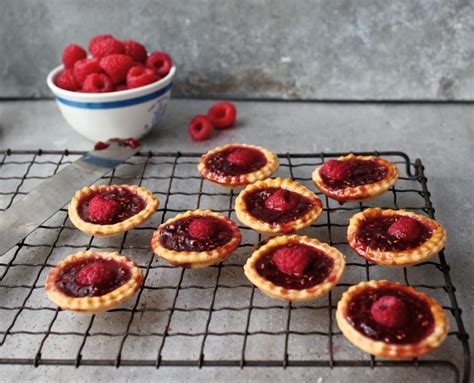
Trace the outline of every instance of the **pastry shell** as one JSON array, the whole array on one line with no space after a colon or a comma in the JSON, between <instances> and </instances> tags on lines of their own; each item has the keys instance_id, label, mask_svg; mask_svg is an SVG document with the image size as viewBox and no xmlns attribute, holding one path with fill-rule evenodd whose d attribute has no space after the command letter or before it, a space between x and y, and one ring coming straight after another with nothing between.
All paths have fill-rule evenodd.
<instances>
[{"instance_id":1,"label":"pastry shell","mask_svg":"<svg viewBox=\"0 0 474 383\"><path fill-rule=\"evenodd\" d=\"M220 146L213 149L202 155L197 167L202 177L214 183L224 187L232 188L241 187L269 177L279 169L279 161L277 155L270 151L262 147L244 144L228 144L226 145ZM252 172L239 175L217 175L206 167L206 162L209 156L228 149L230 147L238 147L251 148L260 151L265 156L267 163L259 169Z\"/></svg>"},{"instance_id":2,"label":"pastry shell","mask_svg":"<svg viewBox=\"0 0 474 383\"><path fill-rule=\"evenodd\" d=\"M46 293L50 300L63 309L80 313L88 313L93 314L107 311L119 305L123 302L131 297L140 287L143 281L143 277L141 269L133 262L126 257L116 252L100 252L89 250L87 251L80 251L70 255L59 263L52 269L47 278L45 286ZM90 257L100 257L106 259L112 259L125 264L130 268L131 277L127 282L116 289L106 294L99 296L73 297L67 295L56 287L56 279L63 268L72 263Z\"/></svg>"},{"instance_id":3,"label":"pastry shell","mask_svg":"<svg viewBox=\"0 0 474 383\"><path fill-rule=\"evenodd\" d=\"M445 229L436 221L425 216L403 210L395 210L389 209L383 210L380 208L368 208L362 212L355 214L350 220L347 235L348 242L352 249L364 258L372 262L380 265L398 267L405 267L417 264L427 260L435 255L444 248L447 241L447 235ZM410 217L422 222L433 230L431 237L416 247L399 251L395 250L389 251L382 251L375 248L359 249L357 245L357 234L365 220L372 217L381 216L388 216L398 215Z\"/></svg>"},{"instance_id":4,"label":"pastry shell","mask_svg":"<svg viewBox=\"0 0 474 383\"><path fill-rule=\"evenodd\" d=\"M238 219L247 226L260 233L273 235L285 233L291 233L304 228L308 226L320 216L323 210L321 200L311 191L304 186L290 179L284 179L280 178L262 180L248 186L242 190L236 199L235 204L235 209ZM295 220L286 222L281 224L272 224L259 219L252 215L247 208L245 201L246 194L265 188L283 188L299 194L313 201L314 205L312 209L302 216Z\"/></svg>"},{"instance_id":5,"label":"pastry shell","mask_svg":"<svg viewBox=\"0 0 474 383\"><path fill-rule=\"evenodd\" d=\"M104 237L109 236L113 236L132 229L150 218L159 206L159 200L149 191L143 187L132 185L106 185L96 186L85 187L76 193L68 207L69 218L76 228L83 232L92 236ZM96 224L84 221L80 216L78 212L78 208L81 201L92 193L108 190L114 188L127 188L141 197L145 202L145 206L143 210L123 221L113 224Z\"/></svg>"},{"instance_id":6,"label":"pastry shell","mask_svg":"<svg viewBox=\"0 0 474 383\"><path fill-rule=\"evenodd\" d=\"M244 266L244 272L247 278L258 288L265 294L273 298L289 301L305 301L317 298L329 292L339 281L345 269L345 259L343 254L337 249L319 241L305 236L300 236L294 235L288 236L284 235L269 239L266 243L255 250ZM333 268L325 280L318 284L309 288L299 290L295 289L290 289L277 285L260 275L257 270L257 263L260 258L270 251L275 248L290 243L300 243L313 248L317 249L333 259L334 263Z\"/></svg>"},{"instance_id":7,"label":"pastry shell","mask_svg":"<svg viewBox=\"0 0 474 383\"><path fill-rule=\"evenodd\" d=\"M315 169L312 175L313 182L318 187L320 191L328 197L336 200L342 203L348 201L356 202L369 199L374 198L384 193L395 184L399 176L399 171L396 165L389 161L380 157L370 156L361 156L350 154L348 155L337 158L341 161L358 159L359 160L371 160L383 165L387 168L387 174L384 178L373 183L339 189L333 189L325 183L320 174L320 170L323 165Z\"/></svg>"},{"instance_id":8,"label":"pastry shell","mask_svg":"<svg viewBox=\"0 0 474 383\"><path fill-rule=\"evenodd\" d=\"M151 249L155 255L164 259L169 263L173 265L189 268L201 268L206 267L220 263L234 251L235 251L240 244L242 237L241 233L237 225L230 219L220 214L207 210L195 210L179 214L163 223L158 228L153 234L151 242ZM232 237L227 243L220 247L207 251L178 251L167 248L161 244L160 238L162 229L173 222L181 220L193 216L207 216L222 220L232 229Z\"/></svg>"},{"instance_id":9,"label":"pastry shell","mask_svg":"<svg viewBox=\"0 0 474 383\"><path fill-rule=\"evenodd\" d=\"M357 347L370 354L383 357L389 359L411 359L428 353L439 347L446 337L449 329L449 325L448 320L441 306L432 298L426 294L418 291L411 287L391 282L384 280L378 281L374 281L363 282L349 288L342 296L337 306L336 319L339 327L346 338ZM428 302L434 319L434 328L432 333L417 343L405 344L392 344L372 339L361 333L350 324L346 318L346 314L348 306L353 296L354 296L367 287L393 287L400 288L409 293L414 294Z\"/></svg>"}]
</instances>

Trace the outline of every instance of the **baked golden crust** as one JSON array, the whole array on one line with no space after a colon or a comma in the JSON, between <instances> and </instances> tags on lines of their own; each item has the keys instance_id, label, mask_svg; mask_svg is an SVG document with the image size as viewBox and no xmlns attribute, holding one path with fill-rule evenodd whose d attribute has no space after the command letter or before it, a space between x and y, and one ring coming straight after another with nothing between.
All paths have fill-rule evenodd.
<instances>
[{"instance_id":1,"label":"baked golden crust","mask_svg":"<svg viewBox=\"0 0 474 383\"><path fill-rule=\"evenodd\" d=\"M397 267L405 267L417 264L427 260L435 255L444 248L447 241L447 235L445 229L436 221L425 216L403 210L395 210L389 209L383 210L380 208L368 208L362 212L355 214L350 220L347 235L349 245L361 256L370 261L381 265ZM358 246L357 235L364 221L370 218L378 216L392 216L395 215L406 216L416 219L432 229L432 235L426 241L414 248L398 251L394 250L390 251L384 251L374 248L362 249Z\"/></svg>"},{"instance_id":2,"label":"baked golden crust","mask_svg":"<svg viewBox=\"0 0 474 383\"><path fill-rule=\"evenodd\" d=\"M448 320L442 308L434 299L423 293L418 291L411 287L383 280L377 281L362 282L348 289L342 296L337 306L336 319L339 327L349 341L364 351L374 355L384 357L390 359L411 359L428 353L439 347L446 337L448 332L449 326ZM374 340L357 331L348 321L346 317L348 306L353 296L354 296L367 287L393 287L400 288L427 301L430 307L434 320L434 328L432 333L422 340L417 343L407 344L392 344L381 341Z\"/></svg>"},{"instance_id":3,"label":"baked golden crust","mask_svg":"<svg viewBox=\"0 0 474 383\"><path fill-rule=\"evenodd\" d=\"M70 255L55 266L49 274L46 281L45 288L48 298L54 303L63 309L80 313L88 313L93 314L107 311L119 305L123 302L131 297L140 287L143 281L143 276L140 268L126 257L116 252L100 252L90 250L86 251L80 251ZM62 269L70 264L91 257L100 257L106 259L111 259L124 264L130 269L131 274L130 278L126 283L114 290L101 296L72 297L67 295L57 288L56 283L58 276Z\"/></svg>"},{"instance_id":4,"label":"baked golden crust","mask_svg":"<svg viewBox=\"0 0 474 383\"><path fill-rule=\"evenodd\" d=\"M229 144L220 146L213 149L202 155L197 167L202 177L214 183L224 187L234 188L248 185L256 181L270 177L279 167L279 161L277 155L270 151L262 147L244 144ZM207 159L214 154L225 150L230 147L242 147L255 149L259 151L265 156L267 163L261 168L253 172L232 176L219 175L209 170L206 166Z\"/></svg>"},{"instance_id":5,"label":"baked golden crust","mask_svg":"<svg viewBox=\"0 0 474 383\"><path fill-rule=\"evenodd\" d=\"M340 202L350 201L355 202L374 198L384 193L395 184L399 176L399 171L396 165L389 161L380 157L370 156L358 156L351 154L339 157L338 160L342 161L347 160L372 160L386 167L387 169L387 175L382 179L373 183L339 189L333 189L325 183L320 174L320 170L323 165L315 169L312 175L313 182L319 189L325 195Z\"/></svg>"},{"instance_id":6,"label":"baked golden crust","mask_svg":"<svg viewBox=\"0 0 474 383\"><path fill-rule=\"evenodd\" d=\"M207 210L195 210L179 214L163 223L158 228L153 234L151 241L151 248L155 255L164 259L171 264L176 266L180 266L188 268L201 268L220 263L234 251L240 244L242 236L238 226L230 219L220 214ZM224 221L232 231L232 236L230 240L222 246L212 250L199 252L195 251L177 251L167 248L161 244L160 238L162 229L173 222L187 218L193 216L209 216Z\"/></svg>"},{"instance_id":7,"label":"baked golden crust","mask_svg":"<svg viewBox=\"0 0 474 383\"><path fill-rule=\"evenodd\" d=\"M284 179L280 178L262 180L248 186L240 192L235 202L235 209L238 219L247 226L262 234L272 234L291 233L304 228L308 226L320 216L322 212L322 202L314 193L302 185L290 179ZM247 194L263 188L281 188L289 190L299 194L309 199L314 202L312 209L298 219L280 224L272 224L261 220L252 215L247 208L245 201L245 197Z\"/></svg>"},{"instance_id":8,"label":"baked golden crust","mask_svg":"<svg viewBox=\"0 0 474 383\"><path fill-rule=\"evenodd\" d=\"M272 238L255 250L244 266L244 272L248 279L265 294L273 298L289 301L305 301L314 299L328 293L339 281L345 269L345 259L342 253L335 248L311 238L307 236L300 236L294 235L288 236L284 235ZM277 285L261 276L257 270L257 263L260 258L270 251L275 248L290 243L299 243L317 249L333 259L334 263L333 268L327 277L320 283L309 288L298 290L294 289L290 289Z\"/></svg>"},{"instance_id":9,"label":"baked golden crust","mask_svg":"<svg viewBox=\"0 0 474 383\"><path fill-rule=\"evenodd\" d=\"M159 200L149 191L145 188L133 185L105 185L85 187L76 193L68 207L68 214L71 221L77 229L92 236L106 237L107 236L113 236L132 229L150 218L159 206ZM95 224L84 221L80 216L78 212L78 208L81 201L92 193L109 190L114 188L126 188L137 194L145 201L145 208L136 214L123 221L109 225Z\"/></svg>"}]
</instances>

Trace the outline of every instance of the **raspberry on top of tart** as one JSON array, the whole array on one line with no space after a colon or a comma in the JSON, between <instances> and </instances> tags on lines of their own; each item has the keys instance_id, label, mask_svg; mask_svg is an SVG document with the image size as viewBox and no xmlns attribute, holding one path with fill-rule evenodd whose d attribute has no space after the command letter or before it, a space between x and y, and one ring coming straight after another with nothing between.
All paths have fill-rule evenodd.
<instances>
[{"instance_id":1,"label":"raspberry on top of tart","mask_svg":"<svg viewBox=\"0 0 474 383\"><path fill-rule=\"evenodd\" d=\"M201 268L220 263L238 247L241 241L241 233L237 225L227 217L209 210L196 210L180 214L170 219L164 223L154 232L151 243L153 253L174 265L190 268Z\"/></svg>"},{"instance_id":2,"label":"raspberry on top of tart","mask_svg":"<svg viewBox=\"0 0 474 383\"><path fill-rule=\"evenodd\" d=\"M116 253L98 252L89 250L71 254L52 269L48 276L45 287L49 299L63 309L84 313L96 313L109 310L115 307L132 296L142 284L143 278L140 268L126 257Z\"/></svg>"},{"instance_id":3,"label":"raspberry on top of tart","mask_svg":"<svg viewBox=\"0 0 474 383\"><path fill-rule=\"evenodd\" d=\"M448 330L448 320L441 306L431 297L411 287L385 281L369 281L353 286L343 294L338 304L336 316L337 322L342 332L354 345L367 352L374 355L392 359L407 359L423 355L437 348L446 338Z\"/></svg>"},{"instance_id":4,"label":"raspberry on top of tart","mask_svg":"<svg viewBox=\"0 0 474 383\"><path fill-rule=\"evenodd\" d=\"M315 194L305 187L290 179L275 178L259 181L246 187L239 195L236 200L235 206L236 214L240 221L258 232L270 234L287 233L293 232L308 226L322 214L322 202Z\"/></svg>"},{"instance_id":5,"label":"raspberry on top of tart","mask_svg":"<svg viewBox=\"0 0 474 383\"><path fill-rule=\"evenodd\" d=\"M347 235L349 245L361 256L375 263L388 266L404 267L416 264L427 260L438 253L445 245L447 240L446 231L438 222L425 216L402 210L397 210L374 208L369 208L353 216L350 220Z\"/></svg>"},{"instance_id":6,"label":"raspberry on top of tart","mask_svg":"<svg viewBox=\"0 0 474 383\"><path fill-rule=\"evenodd\" d=\"M244 272L248 279L264 293L271 297L291 301L301 301L313 299L325 294L335 286L341 277L345 267L345 260L343 255L336 249L309 237L292 235L275 237L269 240L255 251L244 266Z\"/></svg>"},{"instance_id":7,"label":"raspberry on top of tart","mask_svg":"<svg viewBox=\"0 0 474 383\"><path fill-rule=\"evenodd\" d=\"M133 185L102 185L96 186L86 187L77 192L73 198L68 208L69 217L72 223L80 230L90 235L101 236L112 236L129 230L137 226L148 219L156 210L159 204L159 200L147 189Z\"/></svg>"},{"instance_id":8,"label":"raspberry on top of tart","mask_svg":"<svg viewBox=\"0 0 474 383\"><path fill-rule=\"evenodd\" d=\"M233 188L247 185L270 176L278 169L279 165L278 157L270 151L261 147L243 144L230 144L217 147L203 154L198 165L198 169L202 177L221 186Z\"/></svg>"},{"instance_id":9,"label":"raspberry on top of tart","mask_svg":"<svg viewBox=\"0 0 474 383\"><path fill-rule=\"evenodd\" d=\"M396 183L399 176L399 171L395 164L389 161L379 157L369 156L356 156L351 154L337 159L328 161L314 171L312 177L315 184L325 195L342 203L349 201L358 201L373 198L385 192Z\"/></svg>"}]
</instances>

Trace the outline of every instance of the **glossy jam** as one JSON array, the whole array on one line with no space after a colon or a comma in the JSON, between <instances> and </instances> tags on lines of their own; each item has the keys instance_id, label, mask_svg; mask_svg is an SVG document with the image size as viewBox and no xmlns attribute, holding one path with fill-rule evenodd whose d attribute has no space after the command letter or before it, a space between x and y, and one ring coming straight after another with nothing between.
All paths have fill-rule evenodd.
<instances>
[{"instance_id":1,"label":"glossy jam","mask_svg":"<svg viewBox=\"0 0 474 383\"><path fill-rule=\"evenodd\" d=\"M145 201L138 195L129 189L122 187L116 187L94 193L93 193L83 200L79 202L78 211L79 214L82 219L87 222L97 224L114 224L125 220L133 216L143 210L146 205ZM118 202L121 206L120 213L104 222L102 221L97 221L91 218L88 211L89 201L97 194L101 194L104 198Z\"/></svg>"},{"instance_id":2,"label":"glossy jam","mask_svg":"<svg viewBox=\"0 0 474 383\"><path fill-rule=\"evenodd\" d=\"M217 218L206 216L197 216L190 217L175 221L167 225L161 230L160 243L165 247L171 250L191 252L192 251L200 252L213 250L222 246L229 242L232 238L233 232L232 228L224 221ZM213 222L216 228L215 233L213 236L205 238L194 238L189 235L188 229L190 222L196 218L208 220Z\"/></svg>"},{"instance_id":3,"label":"glossy jam","mask_svg":"<svg viewBox=\"0 0 474 383\"><path fill-rule=\"evenodd\" d=\"M367 287L351 299L345 316L355 329L372 339L394 344L407 344L419 342L431 333L434 328L434 319L429 304L423 299L415 295L401 289L388 287L376 288ZM395 296L403 301L407 308L408 316L407 322L402 326L398 328L392 328L381 325L374 320L371 315L371 305L380 298L387 295Z\"/></svg>"},{"instance_id":4,"label":"glossy jam","mask_svg":"<svg viewBox=\"0 0 474 383\"><path fill-rule=\"evenodd\" d=\"M73 297L102 296L120 287L130 280L131 276L131 272L128 266L120 262L114 260L101 258L102 257L90 257L67 265L59 274L56 281L56 285L58 289L68 296ZM78 273L86 266L95 262L100 262L105 264L112 272L113 277L99 285L81 285L76 280Z\"/></svg>"},{"instance_id":5,"label":"glossy jam","mask_svg":"<svg viewBox=\"0 0 474 383\"><path fill-rule=\"evenodd\" d=\"M326 185L335 190L369 184L376 182L385 178L389 170L383 165L371 160L363 160L355 159L353 160L347 160L351 165L351 171L349 176L343 180L332 179L322 174L321 177Z\"/></svg>"},{"instance_id":6,"label":"glossy jam","mask_svg":"<svg viewBox=\"0 0 474 383\"><path fill-rule=\"evenodd\" d=\"M265 201L272 195L280 189L278 188L266 188L256 190L245 195L244 200L248 211L255 217L260 220L274 225L283 224L287 222L293 221L306 214L315 206L315 202L304 196L294 192L290 191L292 198L296 198L296 202L295 206L287 210L282 210L270 209L265 206Z\"/></svg>"},{"instance_id":7,"label":"glossy jam","mask_svg":"<svg viewBox=\"0 0 474 383\"><path fill-rule=\"evenodd\" d=\"M319 284L327 278L334 266L334 262L332 258L312 247L300 244L287 244L273 249L264 255L257 261L256 266L257 272L266 279L279 286L289 289L295 289L299 290L309 288ZM292 275L280 271L272 259L275 252L283 247L297 247L305 247L311 257L311 262L306 268L303 275Z\"/></svg>"},{"instance_id":8,"label":"glossy jam","mask_svg":"<svg viewBox=\"0 0 474 383\"><path fill-rule=\"evenodd\" d=\"M359 230L356 237L356 245L357 249L364 251L368 248L374 249L378 249L382 251L401 251L417 247L431 237L433 230L418 220L421 230L421 234L417 240L413 241L401 240L391 236L388 234L388 230L391 225L402 217L395 215L393 216L378 216L367 219L362 225Z\"/></svg>"},{"instance_id":9,"label":"glossy jam","mask_svg":"<svg viewBox=\"0 0 474 383\"><path fill-rule=\"evenodd\" d=\"M243 147L236 146L227 148L208 157L205 165L208 170L217 175L228 176L235 176L253 172L261 168L267 164L267 160L264 154L260 150L245 147L244 150L252 153L254 160L250 166L238 166L228 161L227 156L235 150L239 150Z\"/></svg>"}]
</instances>

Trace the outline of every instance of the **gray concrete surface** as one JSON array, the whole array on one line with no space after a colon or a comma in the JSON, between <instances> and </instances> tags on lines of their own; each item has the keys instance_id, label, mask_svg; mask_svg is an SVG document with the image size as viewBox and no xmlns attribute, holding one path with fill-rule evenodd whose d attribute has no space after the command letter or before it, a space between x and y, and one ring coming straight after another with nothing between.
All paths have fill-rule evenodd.
<instances>
[{"instance_id":1,"label":"gray concrete surface","mask_svg":"<svg viewBox=\"0 0 474 383\"><path fill-rule=\"evenodd\" d=\"M359 1L337 0L333 1L307 0L288 3L284 0L232 1L200 0L89 1L85 0L2 0L0 16L0 97L31 97L50 96L45 81L47 73L60 62L61 49L69 43L86 44L93 34L112 33L121 38L133 38L144 42L149 49L169 51L178 66L175 96L312 99L439 99L474 100L474 0Z\"/></svg>"},{"instance_id":2,"label":"gray concrete surface","mask_svg":"<svg viewBox=\"0 0 474 383\"><path fill-rule=\"evenodd\" d=\"M412 159L421 158L425 165L437 217L447 228L449 239L446 253L467 330L472 333L474 320L473 293L472 223L474 219L472 177L474 166L469 160L472 156L474 137L474 109L471 105L369 104L335 104L268 102L238 102L238 125L232 130L217 132L210 141L195 144L186 133L187 122L193 115L206 111L212 101L172 100L164 123L143 140L145 148L155 151L204 151L215 146L231 142L241 142L263 145L277 151L306 152L361 150L404 150ZM378 369L287 369L249 368L242 371L233 368L223 369L163 368L157 371L149 368L97 368L39 367L0 366L0 374L6 381L63 380L66 376L73 380L120 381L157 379L161 381L258 380L287 381L292 378L306 381L331 381L350 382L356 380L418 382L422 376L424 381L452 381L452 373L445 369L402 370ZM89 149L91 143L77 135L66 125L53 102L49 101L0 102L0 148L25 149ZM433 357L452 357L459 361L459 350L454 339L450 339ZM50 340L43 351L52 355L71 352L66 345ZM107 342L88 341L88 352L108 353ZM169 354L192 352L192 343L170 346ZM263 343L249 348L259 355L272 354L271 344ZM93 325L109 329L120 328L120 323L111 317ZM66 317L58 321L57 326L82 326L84 321ZM340 356L352 357L358 351L343 343ZM415 282L435 277L414 272ZM45 304L45 298L39 293L33 298L33 304ZM312 345L297 351L319 355ZM39 315L34 320L36 327L49 320ZM20 344L16 350L0 350L0 355L23 351ZM230 342L227 350L212 348L208 352L227 352L235 346ZM134 350L149 358L145 345ZM205 280L209 275L195 273L194 278ZM309 323L303 319L291 322L302 326ZM236 317L223 318L223 325L229 320L239 321ZM19 326L32 326L28 319ZM201 319L195 316L193 323L197 326ZM67 234L67 241L74 238ZM27 278L19 273L18 278ZM58 259L63 255L55 254Z\"/></svg>"}]
</instances>

